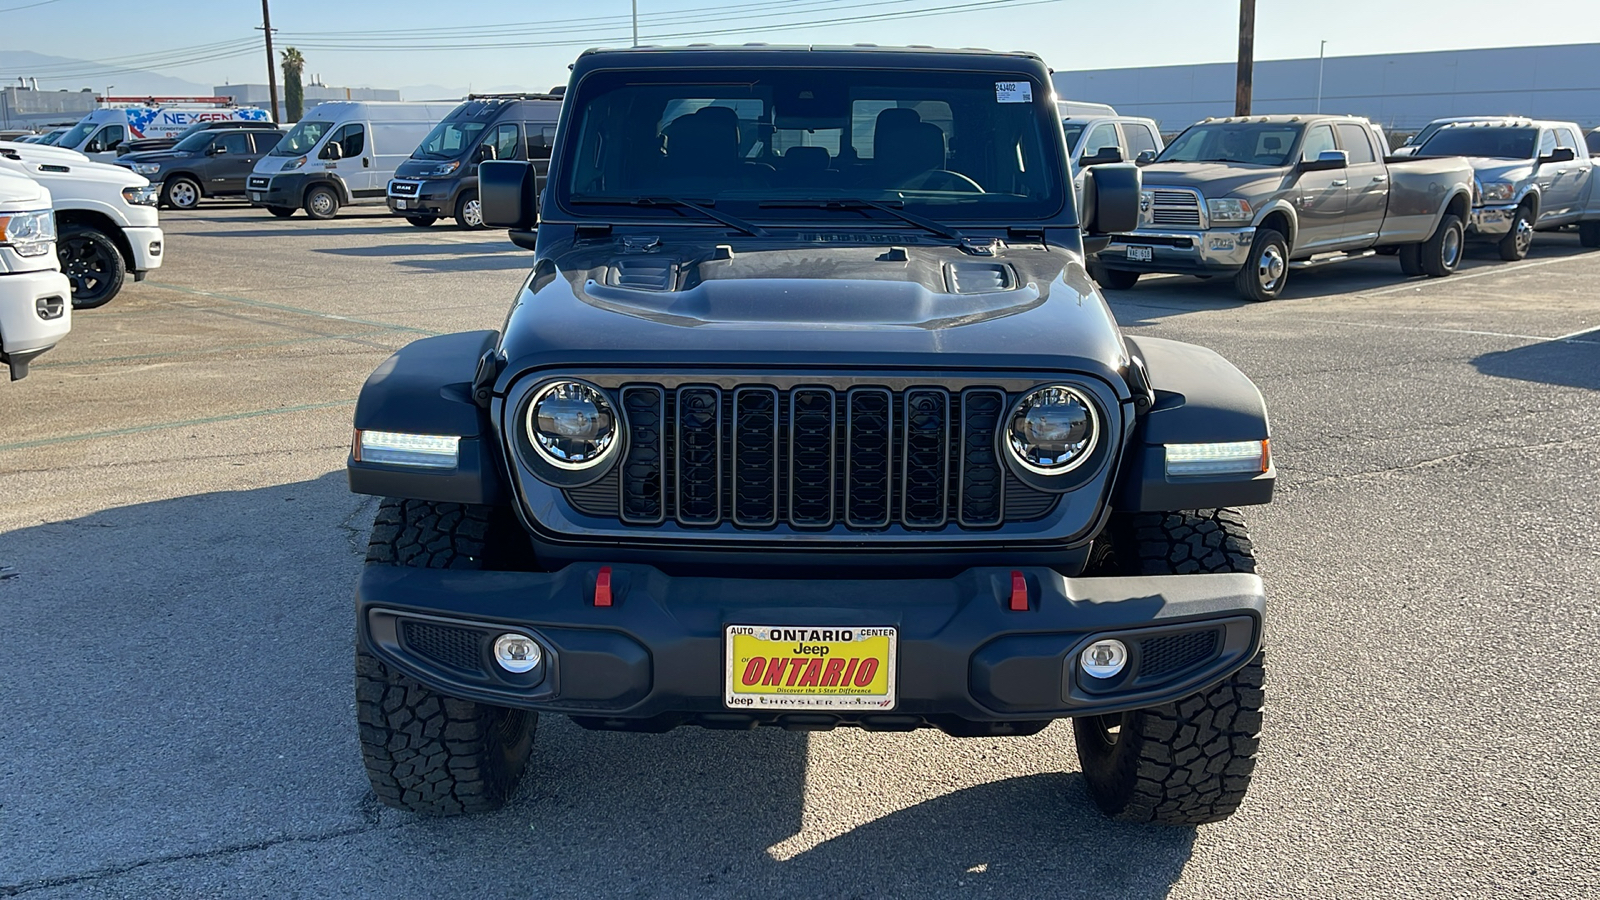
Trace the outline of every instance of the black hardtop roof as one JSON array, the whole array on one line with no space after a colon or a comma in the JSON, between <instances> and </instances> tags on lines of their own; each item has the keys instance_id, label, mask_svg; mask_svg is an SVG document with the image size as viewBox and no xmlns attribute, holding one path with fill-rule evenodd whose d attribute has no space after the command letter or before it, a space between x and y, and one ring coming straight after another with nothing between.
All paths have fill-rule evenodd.
<instances>
[{"instance_id":1,"label":"black hardtop roof","mask_svg":"<svg viewBox=\"0 0 1600 900\"><path fill-rule=\"evenodd\" d=\"M584 51L573 65L574 70L609 68L802 67L855 67L963 69L978 71L1011 71L1048 76L1049 71L1038 54L1028 51L994 51L980 48L940 49L927 46L888 47L868 44L842 46L746 44L742 45L701 44L684 46L644 46L629 48L595 48Z\"/></svg>"}]
</instances>

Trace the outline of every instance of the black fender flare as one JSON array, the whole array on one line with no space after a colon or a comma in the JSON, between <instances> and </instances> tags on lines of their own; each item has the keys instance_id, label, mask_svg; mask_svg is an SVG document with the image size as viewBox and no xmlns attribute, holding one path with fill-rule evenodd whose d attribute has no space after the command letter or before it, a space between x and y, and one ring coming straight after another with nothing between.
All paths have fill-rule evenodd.
<instances>
[{"instance_id":1,"label":"black fender flare","mask_svg":"<svg viewBox=\"0 0 1600 900\"><path fill-rule=\"evenodd\" d=\"M1140 416L1127 448L1113 506L1123 511L1165 511L1265 504L1271 500L1277 471L1269 458L1266 472L1230 475L1170 477L1166 471L1166 444L1268 441L1270 428L1265 402L1258 388L1248 377L1216 352L1199 346L1158 338L1125 336L1130 355L1140 360L1155 398L1149 410Z\"/></svg>"},{"instance_id":2,"label":"black fender flare","mask_svg":"<svg viewBox=\"0 0 1600 900\"><path fill-rule=\"evenodd\" d=\"M459 437L459 462L454 470L376 464L357 459L354 445L347 461L348 486L356 493L398 498L483 505L502 505L508 502L504 464L487 409L475 402L473 395L480 361L495 348L499 336L497 331L473 331L423 338L406 345L383 362L365 382L358 398L353 422L356 430Z\"/></svg>"}]
</instances>

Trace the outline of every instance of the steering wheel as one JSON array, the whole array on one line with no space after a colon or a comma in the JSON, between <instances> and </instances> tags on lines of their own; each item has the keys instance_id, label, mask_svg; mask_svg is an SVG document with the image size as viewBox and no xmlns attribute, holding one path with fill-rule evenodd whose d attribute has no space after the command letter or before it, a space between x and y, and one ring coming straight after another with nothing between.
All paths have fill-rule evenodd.
<instances>
[{"instance_id":1,"label":"steering wheel","mask_svg":"<svg viewBox=\"0 0 1600 900\"><path fill-rule=\"evenodd\" d=\"M981 185L966 175L946 169L931 169L913 176L897 185L894 189L913 190L933 190L978 193L986 193Z\"/></svg>"}]
</instances>

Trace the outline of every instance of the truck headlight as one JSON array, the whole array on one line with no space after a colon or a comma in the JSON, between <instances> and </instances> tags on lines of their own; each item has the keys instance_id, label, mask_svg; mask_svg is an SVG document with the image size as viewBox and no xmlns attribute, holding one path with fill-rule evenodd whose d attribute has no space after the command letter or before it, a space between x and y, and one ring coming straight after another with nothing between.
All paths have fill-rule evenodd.
<instances>
[{"instance_id":1,"label":"truck headlight","mask_svg":"<svg viewBox=\"0 0 1600 900\"><path fill-rule=\"evenodd\" d=\"M1241 475L1264 474L1270 467L1270 447L1268 439L1236 442L1177 444L1166 444L1165 449L1167 475L1172 476Z\"/></svg>"},{"instance_id":2,"label":"truck headlight","mask_svg":"<svg viewBox=\"0 0 1600 900\"><path fill-rule=\"evenodd\" d=\"M1012 458L1026 470L1042 475L1058 475L1071 471L1089 458L1098 436L1098 417L1092 402L1076 389L1062 385L1052 385L1032 390L1014 406L1006 426L1004 443Z\"/></svg>"},{"instance_id":3,"label":"truck headlight","mask_svg":"<svg viewBox=\"0 0 1600 900\"><path fill-rule=\"evenodd\" d=\"M571 471L591 469L607 460L619 445L617 415L603 391L586 383L562 380L549 383L538 389L526 408L525 425L530 442L543 461L559 469Z\"/></svg>"},{"instance_id":4,"label":"truck headlight","mask_svg":"<svg viewBox=\"0 0 1600 900\"><path fill-rule=\"evenodd\" d=\"M122 189L122 195L128 204L156 207L158 197L156 188L152 185L130 187Z\"/></svg>"},{"instance_id":5,"label":"truck headlight","mask_svg":"<svg viewBox=\"0 0 1600 900\"><path fill-rule=\"evenodd\" d=\"M298 169L304 166L308 162L308 157L303 155L284 164L280 171L290 171Z\"/></svg>"},{"instance_id":6,"label":"truck headlight","mask_svg":"<svg viewBox=\"0 0 1600 900\"><path fill-rule=\"evenodd\" d=\"M356 430L352 447L352 457L359 462L437 469L456 469L459 457L460 436L421 435L367 430Z\"/></svg>"},{"instance_id":7,"label":"truck headlight","mask_svg":"<svg viewBox=\"0 0 1600 900\"><path fill-rule=\"evenodd\" d=\"M459 160L454 160L443 163L424 173L424 177L445 177L451 175L459 169L461 164Z\"/></svg>"},{"instance_id":8,"label":"truck headlight","mask_svg":"<svg viewBox=\"0 0 1600 900\"><path fill-rule=\"evenodd\" d=\"M1482 184L1480 193L1483 201L1488 202L1508 202L1515 196L1515 185L1503 182L1487 182Z\"/></svg>"},{"instance_id":9,"label":"truck headlight","mask_svg":"<svg viewBox=\"0 0 1600 900\"><path fill-rule=\"evenodd\" d=\"M19 256L30 257L45 255L57 237L56 225L51 209L0 213L0 246L10 246Z\"/></svg>"},{"instance_id":10,"label":"truck headlight","mask_svg":"<svg viewBox=\"0 0 1600 900\"><path fill-rule=\"evenodd\" d=\"M1210 220L1214 223L1249 223L1253 218L1253 211L1248 201L1241 199L1224 198L1220 199L1207 199L1207 207Z\"/></svg>"},{"instance_id":11,"label":"truck headlight","mask_svg":"<svg viewBox=\"0 0 1600 900\"><path fill-rule=\"evenodd\" d=\"M148 176L158 173L161 168L161 163L136 162L131 164L132 170L137 174Z\"/></svg>"}]
</instances>

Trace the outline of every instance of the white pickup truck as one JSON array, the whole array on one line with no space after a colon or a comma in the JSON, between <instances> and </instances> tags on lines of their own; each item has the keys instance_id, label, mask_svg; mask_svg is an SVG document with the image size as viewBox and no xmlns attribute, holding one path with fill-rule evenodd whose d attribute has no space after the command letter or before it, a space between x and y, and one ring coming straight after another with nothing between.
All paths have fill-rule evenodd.
<instances>
[{"instance_id":1,"label":"white pickup truck","mask_svg":"<svg viewBox=\"0 0 1600 900\"><path fill-rule=\"evenodd\" d=\"M69 282L59 273L54 244L56 235L50 192L34 180L0 169L0 363L7 365L13 382L26 376L30 361L55 346L70 330L71 314Z\"/></svg>"},{"instance_id":2,"label":"white pickup truck","mask_svg":"<svg viewBox=\"0 0 1600 900\"><path fill-rule=\"evenodd\" d=\"M156 207L157 193L147 179L121 167L94 162L74 151L42 145L0 142L0 168L31 178L49 189L54 201L59 234L57 246L61 269L72 284L72 307L80 310L103 306L119 292L130 271L137 282L162 263L164 240Z\"/></svg>"}]
</instances>

